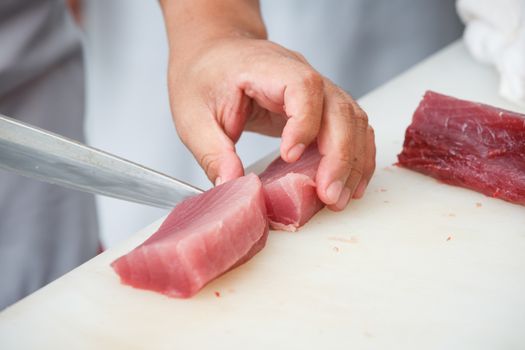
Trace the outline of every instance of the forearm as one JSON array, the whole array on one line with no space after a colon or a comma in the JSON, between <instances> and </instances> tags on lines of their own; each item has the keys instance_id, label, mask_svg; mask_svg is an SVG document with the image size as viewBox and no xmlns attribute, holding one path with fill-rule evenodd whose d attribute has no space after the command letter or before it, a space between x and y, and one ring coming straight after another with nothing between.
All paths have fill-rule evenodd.
<instances>
[{"instance_id":1,"label":"forearm","mask_svg":"<svg viewBox=\"0 0 525 350\"><path fill-rule=\"evenodd\" d=\"M164 15L167 31L170 51L189 55L203 44L226 37L234 37L238 36L262 39L266 39L267 35L260 11L258 0L159 0Z\"/></svg>"}]
</instances>

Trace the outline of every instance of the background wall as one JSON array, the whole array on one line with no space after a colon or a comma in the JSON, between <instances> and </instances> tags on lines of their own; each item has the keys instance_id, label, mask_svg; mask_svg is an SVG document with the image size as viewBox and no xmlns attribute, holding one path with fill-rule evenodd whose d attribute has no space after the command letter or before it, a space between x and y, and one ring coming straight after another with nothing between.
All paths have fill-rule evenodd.
<instances>
[{"instance_id":1,"label":"background wall","mask_svg":"<svg viewBox=\"0 0 525 350\"><path fill-rule=\"evenodd\" d=\"M167 47L162 16L157 0L90 0L84 2L85 14L87 73L87 125L88 141L95 146L191 183L204 189L211 185L198 165L179 140L171 121L166 85ZM462 28L455 14L453 0L324 0L262 0L261 6L271 39L303 54L316 68L357 98L460 36ZM110 246L162 216L167 211L101 197L97 201L102 239L105 246ZM237 148L243 162L248 165L277 148L279 140L247 133L239 141Z\"/></svg>"}]
</instances>

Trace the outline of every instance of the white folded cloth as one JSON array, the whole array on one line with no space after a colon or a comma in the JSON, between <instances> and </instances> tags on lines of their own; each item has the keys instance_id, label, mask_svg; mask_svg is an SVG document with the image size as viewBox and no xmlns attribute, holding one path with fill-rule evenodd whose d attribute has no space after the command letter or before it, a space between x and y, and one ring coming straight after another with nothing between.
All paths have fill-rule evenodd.
<instances>
[{"instance_id":1,"label":"white folded cloth","mask_svg":"<svg viewBox=\"0 0 525 350\"><path fill-rule=\"evenodd\" d=\"M456 5L459 16L465 24L464 40L470 52L477 60L494 65L500 74L500 81L499 92L503 97L520 105L525 105L525 0L457 0Z\"/></svg>"}]
</instances>

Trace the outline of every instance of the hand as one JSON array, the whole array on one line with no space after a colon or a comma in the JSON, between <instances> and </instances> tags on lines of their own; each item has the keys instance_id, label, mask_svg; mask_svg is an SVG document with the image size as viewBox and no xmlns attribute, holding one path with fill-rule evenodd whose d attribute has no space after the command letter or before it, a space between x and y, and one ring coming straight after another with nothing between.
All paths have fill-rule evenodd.
<instances>
[{"instance_id":1,"label":"hand","mask_svg":"<svg viewBox=\"0 0 525 350\"><path fill-rule=\"evenodd\" d=\"M344 209L352 195L357 198L361 197L374 170L375 149L373 132L367 121L367 116L350 96L314 70L301 55L268 41L241 37L236 37L212 41L189 61L172 60L170 64L169 83L173 115L177 130L182 140L191 151L210 179L217 184L243 175L243 167L234 146L244 129L268 135L282 137L280 152L285 161L292 162L299 159L305 147L317 138L322 157L316 180L319 198L335 210Z\"/></svg>"},{"instance_id":2,"label":"hand","mask_svg":"<svg viewBox=\"0 0 525 350\"><path fill-rule=\"evenodd\" d=\"M243 166L235 151L235 144L244 130L282 137L280 152L285 161L292 162L299 159L305 148L316 139L322 157L316 178L318 197L333 210L343 210L351 197L358 198L362 196L375 168L375 150L373 129L368 125L367 116L351 97L313 69L301 55L266 40L266 32L257 0L161 0L170 47L169 85L172 113L179 136L198 161L212 182L218 184L243 175Z\"/></svg>"}]
</instances>

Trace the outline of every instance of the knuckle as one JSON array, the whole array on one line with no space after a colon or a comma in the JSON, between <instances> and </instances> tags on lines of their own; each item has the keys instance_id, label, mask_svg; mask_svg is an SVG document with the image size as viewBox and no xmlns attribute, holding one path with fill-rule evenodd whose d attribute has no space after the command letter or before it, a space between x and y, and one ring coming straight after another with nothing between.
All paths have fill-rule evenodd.
<instances>
[{"instance_id":1,"label":"knuckle","mask_svg":"<svg viewBox=\"0 0 525 350\"><path fill-rule=\"evenodd\" d=\"M356 153L352 146L349 144L345 144L347 145L342 145L338 147L337 152L337 158L340 162L348 165L348 167L362 169L365 161L363 154Z\"/></svg>"},{"instance_id":2,"label":"knuckle","mask_svg":"<svg viewBox=\"0 0 525 350\"><path fill-rule=\"evenodd\" d=\"M303 63L307 63L307 60L306 59L300 52L296 51L292 51L292 52L296 59L297 59Z\"/></svg>"},{"instance_id":3,"label":"knuckle","mask_svg":"<svg viewBox=\"0 0 525 350\"><path fill-rule=\"evenodd\" d=\"M368 128L368 115L359 107L356 108L355 116L356 120L360 121L361 122L365 125L365 129Z\"/></svg>"},{"instance_id":4,"label":"knuckle","mask_svg":"<svg viewBox=\"0 0 525 350\"><path fill-rule=\"evenodd\" d=\"M361 108L357 107L356 111L354 114L353 118L354 126L359 130L365 132L368 130L368 117L367 115Z\"/></svg>"},{"instance_id":5,"label":"knuckle","mask_svg":"<svg viewBox=\"0 0 525 350\"><path fill-rule=\"evenodd\" d=\"M353 167L351 168L350 177L361 178L364 172L362 168L358 167Z\"/></svg>"},{"instance_id":6,"label":"knuckle","mask_svg":"<svg viewBox=\"0 0 525 350\"><path fill-rule=\"evenodd\" d=\"M345 100L341 100L343 101L339 101L338 104L339 113L345 116L353 116L355 113L355 108L353 104L353 103L350 102Z\"/></svg>"},{"instance_id":7,"label":"knuckle","mask_svg":"<svg viewBox=\"0 0 525 350\"><path fill-rule=\"evenodd\" d=\"M342 146L338 148L337 160L340 162L348 166L349 167L354 162L356 157L354 157L350 151L350 148L347 146Z\"/></svg>"},{"instance_id":8,"label":"knuckle","mask_svg":"<svg viewBox=\"0 0 525 350\"><path fill-rule=\"evenodd\" d=\"M339 113L347 117L347 119L353 127L360 129L359 130L365 131L369 128L368 121L368 116L356 103L352 101L348 101L347 99L343 99L338 102Z\"/></svg>"},{"instance_id":9,"label":"knuckle","mask_svg":"<svg viewBox=\"0 0 525 350\"><path fill-rule=\"evenodd\" d=\"M309 91L322 91L323 87L323 79L321 75L317 72L315 70L309 69L302 73L301 82L304 87Z\"/></svg>"},{"instance_id":10,"label":"knuckle","mask_svg":"<svg viewBox=\"0 0 525 350\"><path fill-rule=\"evenodd\" d=\"M219 157L214 153L205 153L198 159L199 163L205 172L208 176L213 175L216 171L219 161Z\"/></svg>"},{"instance_id":11,"label":"knuckle","mask_svg":"<svg viewBox=\"0 0 525 350\"><path fill-rule=\"evenodd\" d=\"M362 178L363 176L363 170L358 168L352 167L350 170L350 172L347 181L347 186L350 187L356 187Z\"/></svg>"},{"instance_id":12,"label":"knuckle","mask_svg":"<svg viewBox=\"0 0 525 350\"><path fill-rule=\"evenodd\" d=\"M338 139L336 143L332 145L334 153L339 161L348 164L352 163L353 159L355 158L354 154L353 147L352 148L353 142L352 135L348 127L347 130L341 130L337 137Z\"/></svg>"},{"instance_id":13,"label":"knuckle","mask_svg":"<svg viewBox=\"0 0 525 350\"><path fill-rule=\"evenodd\" d=\"M338 151L332 150L332 152L326 155L326 166L331 169L332 172L339 174L345 174L345 177L349 175L352 168L352 162L353 156L348 152L343 153Z\"/></svg>"}]
</instances>

